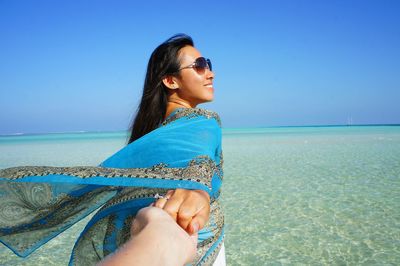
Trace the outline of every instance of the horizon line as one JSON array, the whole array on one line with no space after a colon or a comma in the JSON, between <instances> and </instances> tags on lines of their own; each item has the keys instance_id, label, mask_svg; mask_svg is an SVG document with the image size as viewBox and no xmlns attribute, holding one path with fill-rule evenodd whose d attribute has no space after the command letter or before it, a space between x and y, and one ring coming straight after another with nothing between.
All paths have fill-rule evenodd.
<instances>
[{"instance_id":1,"label":"horizon line","mask_svg":"<svg viewBox=\"0 0 400 266\"><path fill-rule=\"evenodd\" d=\"M400 126L400 123L393 123L389 124L350 124L352 125L346 124L338 124L316 125L290 125L268 126L262 126L240 127L222 127L222 129L238 129L261 128L294 128L299 127L297 128L304 127L355 127L378 126ZM0 133L0 137L15 136L41 135L64 134L73 134L96 133L110 133L123 132L127 132L130 130L124 130L95 130L91 131L79 130L72 131L56 132L25 132L27 133L20 132L10 133L4 134Z\"/></svg>"}]
</instances>

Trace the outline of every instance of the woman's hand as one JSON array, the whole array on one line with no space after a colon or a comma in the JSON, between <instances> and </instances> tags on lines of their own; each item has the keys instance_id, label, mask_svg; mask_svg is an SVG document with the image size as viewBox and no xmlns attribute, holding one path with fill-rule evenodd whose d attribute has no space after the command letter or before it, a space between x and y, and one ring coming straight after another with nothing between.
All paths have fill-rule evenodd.
<instances>
[{"instance_id":1,"label":"woman's hand","mask_svg":"<svg viewBox=\"0 0 400 266\"><path fill-rule=\"evenodd\" d=\"M210 211L210 198L207 192L200 190L193 190L178 189L174 190L169 190L165 196L165 197L157 200L154 205L155 206L165 210L185 231L191 235L197 232L202 229L208 220Z\"/></svg>"}]
</instances>

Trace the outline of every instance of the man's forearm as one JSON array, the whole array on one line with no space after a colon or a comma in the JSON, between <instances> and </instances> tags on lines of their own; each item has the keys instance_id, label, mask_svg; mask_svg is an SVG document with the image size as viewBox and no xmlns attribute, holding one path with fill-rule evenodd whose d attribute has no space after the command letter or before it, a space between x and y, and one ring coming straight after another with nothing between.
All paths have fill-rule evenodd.
<instances>
[{"instance_id":1,"label":"man's forearm","mask_svg":"<svg viewBox=\"0 0 400 266\"><path fill-rule=\"evenodd\" d=\"M185 262L182 257L175 254L181 254L178 249L183 247L178 247L169 233L164 231L169 229L161 223L153 223L146 225L140 233L136 235L123 245L119 250L108 257L101 263L99 265L103 266L118 265L125 265L129 266L146 265L152 266L161 265L183 265Z\"/></svg>"}]
</instances>

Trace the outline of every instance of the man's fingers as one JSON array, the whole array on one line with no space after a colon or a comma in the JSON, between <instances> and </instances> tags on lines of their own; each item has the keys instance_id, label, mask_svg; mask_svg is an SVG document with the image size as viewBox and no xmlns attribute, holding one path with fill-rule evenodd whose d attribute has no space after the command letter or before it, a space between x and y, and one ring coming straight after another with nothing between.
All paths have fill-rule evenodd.
<instances>
[{"instance_id":1,"label":"man's fingers","mask_svg":"<svg viewBox=\"0 0 400 266\"><path fill-rule=\"evenodd\" d=\"M140 209L137 213L135 217L132 221L131 226L131 235L135 235L139 232L141 231L148 221L148 219L146 215L148 212L150 208L151 207L147 207Z\"/></svg>"},{"instance_id":2,"label":"man's fingers","mask_svg":"<svg viewBox=\"0 0 400 266\"><path fill-rule=\"evenodd\" d=\"M198 241L198 233L193 233L195 234L190 235L191 241L192 241L194 246L197 247Z\"/></svg>"}]
</instances>

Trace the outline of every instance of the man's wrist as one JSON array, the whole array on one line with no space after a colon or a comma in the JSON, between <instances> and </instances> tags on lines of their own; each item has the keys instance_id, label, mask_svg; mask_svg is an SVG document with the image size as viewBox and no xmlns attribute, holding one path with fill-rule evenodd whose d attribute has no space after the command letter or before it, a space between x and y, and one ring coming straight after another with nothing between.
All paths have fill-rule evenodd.
<instances>
[{"instance_id":1,"label":"man's wrist","mask_svg":"<svg viewBox=\"0 0 400 266\"><path fill-rule=\"evenodd\" d=\"M136 236L132 240L138 243L145 241L147 245L157 250L156 254L149 254L154 260L155 265L182 265L186 262L184 256L176 256L176 254L184 254L181 250L187 247L182 246L182 242L177 242L175 237L172 236L172 234L166 234L164 233L170 229L161 221L159 222L151 222L145 226L141 232Z\"/></svg>"}]
</instances>

